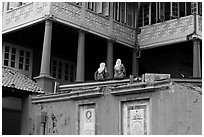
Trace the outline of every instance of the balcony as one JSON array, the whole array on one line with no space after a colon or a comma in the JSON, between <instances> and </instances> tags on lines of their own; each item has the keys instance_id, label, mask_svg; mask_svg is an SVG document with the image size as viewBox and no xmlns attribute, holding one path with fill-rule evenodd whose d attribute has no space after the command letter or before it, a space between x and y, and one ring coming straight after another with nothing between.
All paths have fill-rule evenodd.
<instances>
[{"instance_id":1,"label":"balcony","mask_svg":"<svg viewBox=\"0 0 204 137\"><path fill-rule=\"evenodd\" d=\"M98 35L107 39L112 39L117 42L121 43L130 47L133 47L135 42L135 28L126 25L112 20L108 17L98 14L87 9L84 9L80 6L67 2L32 2L25 5L23 5L15 9L7 11L3 13L2 30L2 34L7 33L20 28L45 20L45 15L51 15L55 21L80 29L84 30L93 34ZM151 48L177 42L186 41L187 39L187 35L194 33L194 19L193 15L190 16L188 16L151 25L141 28L141 32L138 36L138 42L142 49ZM202 17L198 15L196 17L196 32L202 40Z\"/></svg>"},{"instance_id":2,"label":"balcony","mask_svg":"<svg viewBox=\"0 0 204 137\"><path fill-rule=\"evenodd\" d=\"M195 16L192 15L188 16L159 23L147 26L141 28L141 32L138 36L138 41L141 47L141 49L151 48L164 45L171 44L184 41L187 41L187 36L193 33L194 31L194 17ZM196 15L196 30L195 28L196 33L201 40L202 38L202 17L198 15Z\"/></svg>"}]
</instances>

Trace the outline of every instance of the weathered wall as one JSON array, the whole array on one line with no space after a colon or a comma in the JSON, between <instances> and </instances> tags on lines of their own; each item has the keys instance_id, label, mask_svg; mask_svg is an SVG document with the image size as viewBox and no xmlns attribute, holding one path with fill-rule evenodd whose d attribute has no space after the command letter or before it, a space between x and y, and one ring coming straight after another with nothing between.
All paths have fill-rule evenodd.
<instances>
[{"instance_id":1,"label":"weathered wall","mask_svg":"<svg viewBox=\"0 0 204 137\"><path fill-rule=\"evenodd\" d=\"M170 90L166 90L158 92L159 97L158 102L158 115L156 124L158 124L158 134L201 134L202 132L202 101L201 90L200 88L196 89L193 85L185 84L185 86L180 86L182 85L175 84L173 88Z\"/></svg>"},{"instance_id":2,"label":"weathered wall","mask_svg":"<svg viewBox=\"0 0 204 137\"><path fill-rule=\"evenodd\" d=\"M202 124L202 103L201 90L200 88L196 89L191 85L187 85L183 86L178 84L174 84L174 85L167 89L160 89L155 91L151 91L144 93L133 94L117 96L110 94L111 90L107 87L103 88L104 95L99 97L73 100L65 100L54 102L50 102L38 104L33 104L33 122L32 124L33 134L40 134L40 120L41 112L43 111L47 112L46 134L61 134L59 135L68 134L78 134L79 120L79 106L85 104L95 104L95 120L96 134L105 135L113 135L122 134L122 106L123 102L131 101L136 100L140 101L145 99L149 104L148 117L149 115L149 122L147 126L149 127L149 134L201 134Z\"/></svg>"}]
</instances>

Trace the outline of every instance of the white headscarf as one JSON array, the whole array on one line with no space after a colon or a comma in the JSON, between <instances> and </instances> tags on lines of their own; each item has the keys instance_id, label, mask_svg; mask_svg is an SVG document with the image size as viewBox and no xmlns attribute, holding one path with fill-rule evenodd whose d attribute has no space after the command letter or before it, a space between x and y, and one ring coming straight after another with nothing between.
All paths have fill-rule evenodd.
<instances>
[{"instance_id":1,"label":"white headscarf","mask_svg":"<svg viewBox=\"0 0 204 137\"><path fill-rule=\"evenodd\" d=\"M100 63L100 67L98 69L99 74L100 73L104 70L105 66L105 63L101 62L103 63Z\"/></svg>"},{"instance_id":2,"label":"white headscarf","mask_svg":"<svg viewBox=\"0 0 204 137\"><path fill-rule=\"evenodd\" d=\"M118 70L120 69L121 61L120 59L117 59L116 63L114 67Z\"/></svg>"}]
</instances>

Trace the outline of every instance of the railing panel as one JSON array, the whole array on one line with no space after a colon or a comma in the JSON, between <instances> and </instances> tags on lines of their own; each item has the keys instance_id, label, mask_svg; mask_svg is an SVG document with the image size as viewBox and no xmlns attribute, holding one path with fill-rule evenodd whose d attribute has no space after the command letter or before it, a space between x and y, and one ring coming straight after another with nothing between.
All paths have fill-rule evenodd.
<instances>
[{"instance_id":1,"label":"railing panel","mask_svg":"<svg viewBox=\"0 0 204 137\"><path fill-rule=\"evenodd\" d=\"M109 19L103 16L88 10L86 10L85 17L85 27L95 32L100 33L104 35L109 36L110 32L110 28Z\"/></svg>"},{"instance_id":2,"label":"railing panel","mask_svg":"<svg viewBox=\"0 0 204 137\"><path fill-rule=\"evenodd\" d=\"M197 15L197 33L201 38L202 36L202 16Z\"/></svg>"},{"instance_id":3,"label":"railing panel","mask_svg":"<svg viewBox=\"0 0 204 137\"><path fill-rule=\"evenodd\" d=\"M16 9L11 10L4 12L3 17L3 23L2 27L3 33L4 33L10 30L18 27L22 25L26 25L27 23L31 23L37 21L35 20L43 19L44 15L48 13L49 11L49 3L45 2L32 2L27 4L26 4L16 8Z\"/></svg>"},{"instance_id":4,"label":"railing panel","mask_svg":"<svg viewBox=\"0 0 204 137\"><path fill-rule=\"evenodd\" d=\"M121 23L114 21L113 30L113 36L114 36L116 40L121 41L125 43L130 44L132 46L134 45L135 39L135 29L122 24L123 23Z\"/></svg>"},{"instance_id":5,"label":"railing panel","mask_svg":"<svg viewBox=\"0 0 204 137\"><path fill-rule=\"evenodd\" d=\"M52 5L52 13L56 19L64 20L66 22L70 22L68 23L80 25L81 11L81 7L77 5L71 3L65 2L54 2Z\"/></svg>"},{"instance_id":6,"label":"railing panel","mask_svg":"<svg viewBox=\"0 0 204 137\"><path fill-rule=\"evenodd\" d=\"M194 21L193 16L188 16L186 17L185 17L168 21L152 25L150 25L141 29L141 33L138 36L138 41L141 47L141 48L146 47L148 47L148 45L156 44L159 45L168 41L171 43L170 41L175 41L177 39L181 39L179 38L185 39L186 36L194 32Z\"/></svg>"}]
</instances>

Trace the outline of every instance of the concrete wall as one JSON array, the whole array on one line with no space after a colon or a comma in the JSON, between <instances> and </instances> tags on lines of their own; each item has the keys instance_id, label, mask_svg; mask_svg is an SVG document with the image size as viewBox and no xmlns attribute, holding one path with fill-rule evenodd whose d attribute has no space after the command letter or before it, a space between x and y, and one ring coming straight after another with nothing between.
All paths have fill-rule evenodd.
<instances>
[{"instance_id":1,"label":"concrete wall","mask_svg":"<svg viewBox=\"0 0 204 137\"><path fill-rule=\"evenodd\" d=\"M117 96L110 93L111 89L107 87L103 88L103 96L98 97L94 98L74 99L61 100L53 102L33 103L32 116L32 128L33 134L41 134L40 123L41 116L41 112L45 111L47 114L47 122L45 128L45 133L50 135L55 134L65 135L64 134L74 135L79 133L78 129L79 125L79 106L85 104L95 104L95 133L102 135L115 135L122 134L122 129L124 128L122 122L123 118L122 113L122 105L124 102L135 101L140 101L145 100L149 105L148 113L149 120L147 123L147 127L149 130L148 134L202 134L202 103L201 88L194 86L190 84L186 84L182 85L175 83L168 88L137 93Z\"/></svg>"}]
</instances>

